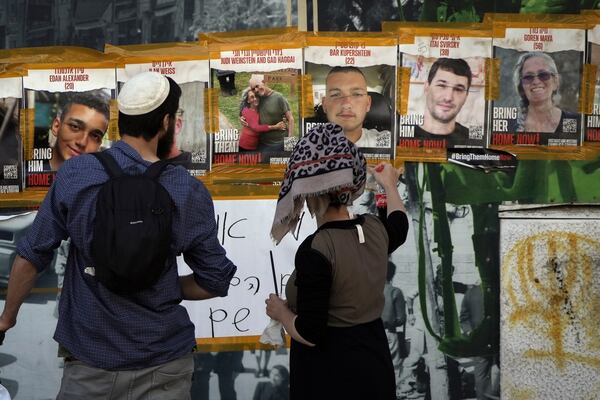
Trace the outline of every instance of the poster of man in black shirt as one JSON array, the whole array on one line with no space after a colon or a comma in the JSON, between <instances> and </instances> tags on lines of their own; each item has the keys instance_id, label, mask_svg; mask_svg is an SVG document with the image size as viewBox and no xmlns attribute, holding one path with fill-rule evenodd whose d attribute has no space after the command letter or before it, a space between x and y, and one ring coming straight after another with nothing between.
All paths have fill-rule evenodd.
<instances>
[{"instance_id":1,"label":"poster of man in black shirt","mask_svg":"<svg viewBox=\"0 0 600 400\"><path fill-rule=\"evenodd\" d=\"M432 64L427 81L424 85L425 105L423 116L423 125L415 127L415 138L426 140L443 140L446 147L452 147L466 143L468 139L469 129L457 122L456 118L466 101L471 84L472 76L471 70L467 62L461 59L440 58Z\"/></svg>"}]
</instances>

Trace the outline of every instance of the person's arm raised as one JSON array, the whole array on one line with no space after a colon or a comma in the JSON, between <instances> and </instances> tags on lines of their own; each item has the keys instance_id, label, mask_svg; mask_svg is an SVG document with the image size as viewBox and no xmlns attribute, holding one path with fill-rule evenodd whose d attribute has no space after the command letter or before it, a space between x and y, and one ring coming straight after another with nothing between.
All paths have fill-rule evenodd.
<instances>
[{"instance_id":1,"label":"person's arm raised","mask_svg":"<svg viewBox=\"0 0 600 400\"><path fill-rule=\"evenodd\" d=\"M379 185L384 189L387 199L387 214L388 216L393 212L398 210L401 211L406 212L405 206L399 194L397 186L398 180L402 170L398 170L388 163L381 163L374 167L369 166L369 171L374 177Z\"/></svg>"}]
</instances>

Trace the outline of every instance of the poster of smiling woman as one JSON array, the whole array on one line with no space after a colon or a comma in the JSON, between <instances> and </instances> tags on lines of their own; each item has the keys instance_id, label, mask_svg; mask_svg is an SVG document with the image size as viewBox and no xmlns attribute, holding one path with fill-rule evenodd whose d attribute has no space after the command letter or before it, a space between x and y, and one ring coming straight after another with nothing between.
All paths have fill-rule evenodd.
<instances>
[{"instance_id":1,"label":"poster of smiling woman","mask_svg":"<svg viewBox=\"0 0 600 400\"><path fill-rule=\"evenodd\" d=\"M542 18L533 19L526 15L502 15L494 14L492 18L494 34L493 45L494 58L499 62L495 76L498 86L498 95L492 102L491 130L490 145L500 145L578 146L582 140L582 116L579 105L585 47L585 18L576 16L546 15Z\"/></svg>"}]
</instances>

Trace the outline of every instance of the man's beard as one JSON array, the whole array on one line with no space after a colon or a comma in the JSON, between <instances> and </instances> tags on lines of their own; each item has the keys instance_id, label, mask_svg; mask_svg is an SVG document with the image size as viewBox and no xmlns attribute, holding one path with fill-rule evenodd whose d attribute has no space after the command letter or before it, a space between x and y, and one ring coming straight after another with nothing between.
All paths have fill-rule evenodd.
<instances>
[{"instance_id":1,"label":"man's beard","mask_svg":"<svg viewBox=\"0 0 600 400\"><path fill-rule=\"evenodd\" d=\"M171 118L167 130L164 136L159 139L157 147L157 157L160 159L165 159L169 154L174 143L175 137L175 118Z\"/></svg>"}]
</instances>

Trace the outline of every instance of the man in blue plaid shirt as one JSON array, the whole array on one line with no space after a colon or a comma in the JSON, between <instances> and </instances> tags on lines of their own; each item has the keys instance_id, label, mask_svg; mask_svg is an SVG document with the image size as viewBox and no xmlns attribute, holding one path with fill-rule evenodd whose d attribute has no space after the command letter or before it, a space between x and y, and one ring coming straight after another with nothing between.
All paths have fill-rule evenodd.
<instances>
[{"instance_id":1,"label":"man in blue plaid shirt","mask_svg":"<svg viewBox=\"0 0 600 400\"><path fill-rule=\"evenodd\" d=\"M192 350L195 344L194 326L184 307L179 304L182 300L199 300L226 295L236 267L227 257L217 238L217 229L212 200L205 186L180 166L168 166L159 178L175 204L173 218L171 252L166 269L155 285L130 296L121 296L110 291L96 280L89 266L93 264L90 253L96 196L109 177L97 158L91 155L82 155L66 161L59 171L28 233L18 244L18 255L12 268L4 310L0 316L0 332L4 333L15 325L19 308L33 287L37 274L50 264L54 249L66 238L71 237L71 245L60 304L59 318L54 336L66 361L58 399L139 399L144 398L189 399L193 367ZM143 173L150 165L166 155L172 144L176 117L181 89L173 80L156 73L147 72L133 77L123 86L118 99L121 140L107 150L127 174ZM181 253L193 273L186 276L178 276L176 258Z\"/></svg>"}]
</instances>

